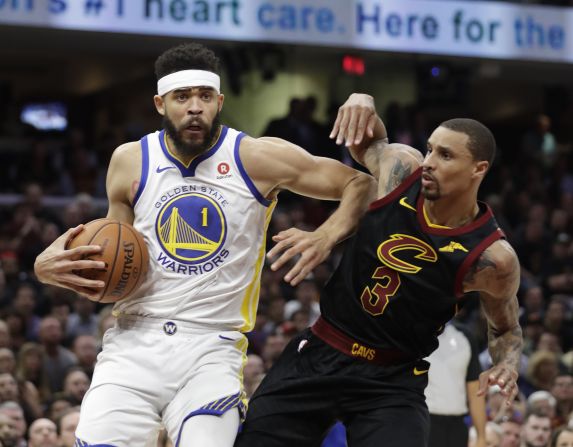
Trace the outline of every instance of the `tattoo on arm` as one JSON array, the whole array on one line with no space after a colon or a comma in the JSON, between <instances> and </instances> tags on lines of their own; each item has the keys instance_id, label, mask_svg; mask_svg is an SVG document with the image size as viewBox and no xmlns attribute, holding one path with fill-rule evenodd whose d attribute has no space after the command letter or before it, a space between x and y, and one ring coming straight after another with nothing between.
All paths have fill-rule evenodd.
<instances>
[{"instance_id":1,"label":"tattoo on arm","mask_svg":"<svg viewBox=\"0 0 573 447\"><path fill-rule=\"evenodd\" d=\"M494 364L504 363L512 366L516 372L519 370L519 365L523 342L522 331L518 322L518 315L519 307L516 295L510 298L495 298L486 293L482 293L482 306L488 321L488 348Z\"/></svg>"},{"instance_id":2,"label":"tattoo on arm","mask_svg":"<svg viewBox=\"0 0 573 447\"><path fill-rule=\"evenodd\" d=\"M521 328L518 326L511 330L503 333L504 334L498 334L490 327L488 331L489 349L494 365L501 362L508 363L514 367L517 372L519 370L520 358L523 341Z\"/></svg>"},{"instance_id":3,"label":"tattoo on arm","mask_svg":"<svg viewBox=\"0 0 573 447\"><path fill-rule=\"evenodd\" d=\"M397 158L394 162L388 177L388 181L386 187L386 191L390 191L394 190L397 186L401 184L403 180L411 174L412 168L410 164L404 163L401 159Z\"/></svg>"},{"instance_id":4,"label":"tattoo on arm","mask_svg":"<svg viewBox=\"0 0 573 447\"><path fill-rule=\"evenodd\" d=\"M493 268L495 270L497 267L496 263L488 256L487 251L484 251L475 263L472 264L468 270L467 275L466 273L465 281L470 282L470 283L474 281L476 275L484 270L489 267Z\"/></svg>"}]
</instances>

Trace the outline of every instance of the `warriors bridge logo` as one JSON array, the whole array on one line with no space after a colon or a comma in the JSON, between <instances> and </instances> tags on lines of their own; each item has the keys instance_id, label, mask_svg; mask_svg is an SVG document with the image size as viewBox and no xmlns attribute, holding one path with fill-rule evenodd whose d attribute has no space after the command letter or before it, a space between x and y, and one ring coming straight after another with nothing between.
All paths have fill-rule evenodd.
<instances>
[{"instance_id":1,"label":"warriors bridge logo","mask_svg":"<svg viewBox=\"0 0 573 447\"><path fill-rule=\"evenodd\" d=\"M165 203L159 213L156 222L156 234L161 247L167 255L179 264L176 268L165 256L158 259L163 266L179 273L202 273L213 269L228 255L228 251L222 249L225 240L227 225L225 216L219 203L211 197L200 193L194 192L178 195ZM191 267L202 263L202 267ZM214 264L208 269L207 264Z\"/></svg>"}]
</instances>

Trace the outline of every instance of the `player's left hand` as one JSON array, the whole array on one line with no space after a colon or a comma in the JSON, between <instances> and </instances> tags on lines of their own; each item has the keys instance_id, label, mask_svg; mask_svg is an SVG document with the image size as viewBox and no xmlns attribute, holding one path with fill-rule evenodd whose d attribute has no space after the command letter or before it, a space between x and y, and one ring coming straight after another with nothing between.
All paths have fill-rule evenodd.
<instances>
[{"instance_id":1,"label":"player's left hand","mask_svg":"<svg viewBox=\"0 0 573 447\"><path fill-rule=\"evenodd\" d=\"M300 255L294 266L290 269L284 277L284 280L294 286L303 280L315 267L326 259L330 253L334 244L327 235L325 231L318 229L312 232L308 232L295 228L291 228L271 237L276 244L266 255L272 259L281 254L271 265L271 269L275 271L279 269L294 257Z\"/></svg>"},{"instance_id":2,"label":"player's left hand","mask_svg":"<svg viewBox=\"0 0 573 447\"><path fill-rule=\"evenodd\" d=\"M501 363L481 373L479 377L479 383L478 396L482 396L486 394L490 386L496 385L500 387L502 395L506 398L505 402L508 407L511 404L519 392L517 384L518 373L513 367L507 364Z\"/></svg>"}]
</instances>

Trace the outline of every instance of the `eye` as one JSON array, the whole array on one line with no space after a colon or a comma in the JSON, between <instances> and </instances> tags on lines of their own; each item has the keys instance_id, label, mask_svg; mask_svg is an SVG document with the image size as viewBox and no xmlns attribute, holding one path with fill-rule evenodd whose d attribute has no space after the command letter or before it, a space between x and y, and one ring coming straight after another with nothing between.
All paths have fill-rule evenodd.
<instances>
[{"instance_id":1,"label":"eye","mask_svg":"<svg viewBox=\"0 0 573 447\"><path fill-rule=\"evenodd\" d=\"M210 101L212 98L212 93L208 92L203 92L201 96L202 100L206 101Z\"/></svg>"},{"instance_id":2,"label":"eye","mask_svg":"<svg viewBox=\"0 0 573 447\"><path fill-rule=\"evenodd\" d=\"M441 155L445 160L450 160L452 158L450 153L446 151L443 151Z\"/></svg>"},{"instance_id":3,"label":"eye","mask_svg":"<svg viewBox=\"0 0 573 447\"><path fill-rule=\"evenodd\" d=\"M188 96L186 93L178 93L176 96L176 100L183 102L187 100Z\"/></svg>"}]
</instances>

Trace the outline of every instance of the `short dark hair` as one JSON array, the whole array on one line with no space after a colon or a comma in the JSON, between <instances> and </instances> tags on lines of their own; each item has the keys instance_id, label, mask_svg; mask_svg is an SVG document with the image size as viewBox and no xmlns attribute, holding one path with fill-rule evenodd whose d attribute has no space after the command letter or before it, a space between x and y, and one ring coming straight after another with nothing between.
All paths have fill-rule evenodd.
<instances>
[{"instance_id":1,"label":"short dark hair","mask_svg":"<svg viewBox=\"0 0 573 447\"><path fill-rule=\"evenodd\" d=\"M475 120L467 118L454 118L441 123L440 126L454 131L463 133L469 136L468 148L472 155L474 160L481 161L488 161L491 166L495 157L496 147L495 139L491 131L481 123Z\"/></svg>"},{"instance_id":2,"label":"short dark hair","mask_svg":"<svg viewBox=\"0 0 573 447\"><path fill-rule=\"evenodd\" d=\"M547 412L544 409L536 407L532 407L534 408L529 408L526 412L523 422L523 424L526 424L531 417L534 416L538 418L544 418L551 419Z\"/></svg>"},{"instance_id":3,"label":"short dark hair","mask_svg":"<svg viewBox=\"0 0 573 447\"><path fill-rule=\"evenodd\" d=\"M551 443L551 447L556 447L559 436L564 432L571 433L573 434L573 428L571 428L567 426L562 426L555 430L553 434Z\"/></svg>"},{"instance_id":4,"label":"short dark hair","mask_svg":"<svg viewBox=\"0 0 573 447\"><path fill-rule=\"evenodd\" d=\"M167 50L158 57L155 63L155 72L157 80L169 74L179 71L193 69L209 71L220 75L220 61L213 51L198 43L186 43L171 48Z\"/></svg>"}]
</instances>

